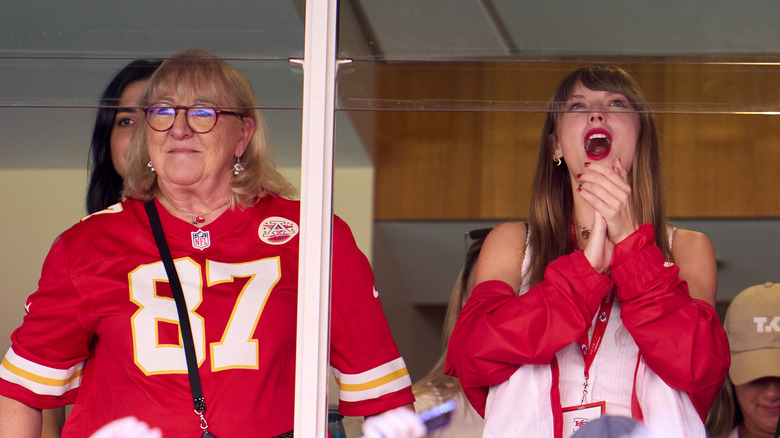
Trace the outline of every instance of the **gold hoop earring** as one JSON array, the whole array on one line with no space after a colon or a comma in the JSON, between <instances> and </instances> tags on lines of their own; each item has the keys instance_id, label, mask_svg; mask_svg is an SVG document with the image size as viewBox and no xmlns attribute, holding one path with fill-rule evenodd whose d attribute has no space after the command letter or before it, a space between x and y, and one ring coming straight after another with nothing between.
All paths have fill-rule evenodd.
<instances>
[{"instance_id":1,"label":"gold hoop earring","mask_svg":"<svg viewBox=\"0 0 780 438\"><path fill-rule=\"evenodd\" d=\"M562 163L562 157L554 157L553 161L557 167L560 167Z\"/></svg>"}]
</instances>

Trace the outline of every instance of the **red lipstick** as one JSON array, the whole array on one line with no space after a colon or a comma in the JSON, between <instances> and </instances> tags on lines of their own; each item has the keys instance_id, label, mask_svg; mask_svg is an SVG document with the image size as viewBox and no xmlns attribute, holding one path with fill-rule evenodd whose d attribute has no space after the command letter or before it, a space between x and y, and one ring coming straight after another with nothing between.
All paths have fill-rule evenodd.
<instances>
[{"instance_id":1,"label":"red lipstick","mask_svg":"<svg viewBox=\"0 0 780 438\"><path fill-rule=\"evenodd\" d=\"M597 161L606 158L611 148L612 139L610 133L606 130L602 128L588 130L584 139L584 145L586 153L589 159Z\"/></svg>"}]
</instances>

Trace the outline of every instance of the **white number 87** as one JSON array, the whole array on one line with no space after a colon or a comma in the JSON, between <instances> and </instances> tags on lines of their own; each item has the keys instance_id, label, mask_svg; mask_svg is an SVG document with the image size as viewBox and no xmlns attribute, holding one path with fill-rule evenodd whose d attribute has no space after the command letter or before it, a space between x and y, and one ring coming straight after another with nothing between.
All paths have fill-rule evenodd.
<instances>
[{"instance_id":1,"label":"white number 87","mask_svg":"<svg viewBox=\"0 0 780 438\"><path fill-rule=\"evenodd\" d=\"M258 341L252 337L269 294L280 278L279 259L275 257L241 264L232 264L206 261L207 287L220 283L231 282L238 278L250 278L238 296L221 340L211 344L211 367L213 371L241 368L246 369L258 369ZM139 309L131 318L135 363L146 375L177 373L188 373L182 346L160 344L158 334L158 323L178 324L176 306L173 298L157 296L155 283L168 281L162 261L139 267L129 274L131 301L138 305ZM174 262L187 304L197 359L199 367L204 362L205 338L204 320L196 311L202 300L203 289L201 267L190 258L182 258Z\"/></svg>"}]
</instances>

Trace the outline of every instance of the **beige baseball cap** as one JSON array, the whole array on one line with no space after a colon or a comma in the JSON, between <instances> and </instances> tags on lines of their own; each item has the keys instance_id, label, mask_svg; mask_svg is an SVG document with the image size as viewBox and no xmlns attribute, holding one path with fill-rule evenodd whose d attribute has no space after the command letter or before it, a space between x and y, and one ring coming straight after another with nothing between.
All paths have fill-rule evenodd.
<instances>
[{"instance_id":1,"label":"beige baseball cap","mask_svg":"<svg viewBox=\"0 0 780 438\"><path fill-rule=\"evenodd\" d=\"M749 287L738 294L728 307L724 321L724 327L729 339L732 360L729 374L733 384L740 385L767 376L780 376L780 283L766 283Z\"/></svg>"}]
</instances>

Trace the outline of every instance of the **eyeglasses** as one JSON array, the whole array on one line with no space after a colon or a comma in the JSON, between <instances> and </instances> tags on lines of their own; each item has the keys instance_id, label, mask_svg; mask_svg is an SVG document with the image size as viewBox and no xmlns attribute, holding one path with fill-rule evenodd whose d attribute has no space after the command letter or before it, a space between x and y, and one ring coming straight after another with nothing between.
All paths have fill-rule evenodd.
<instances>
[{"instance_id":1,"label":"eyeglasses","mask_svg":"<svg viewBox=\"0 0 780 438\"><path fill-rule=\"evenodd\" d=\"M145 116L148 125L154 130L160 132L164 132L171 129L174 123L179 110L184 110L187 124L190 129L196 133L203 134L210 132L216 125L220 114L224 114L233 115L239 117L248 117L249 114L225 110L220 110L209 106L201 105L188 106L159 103L144 108Z\"/></svg>"}]
</instances>

